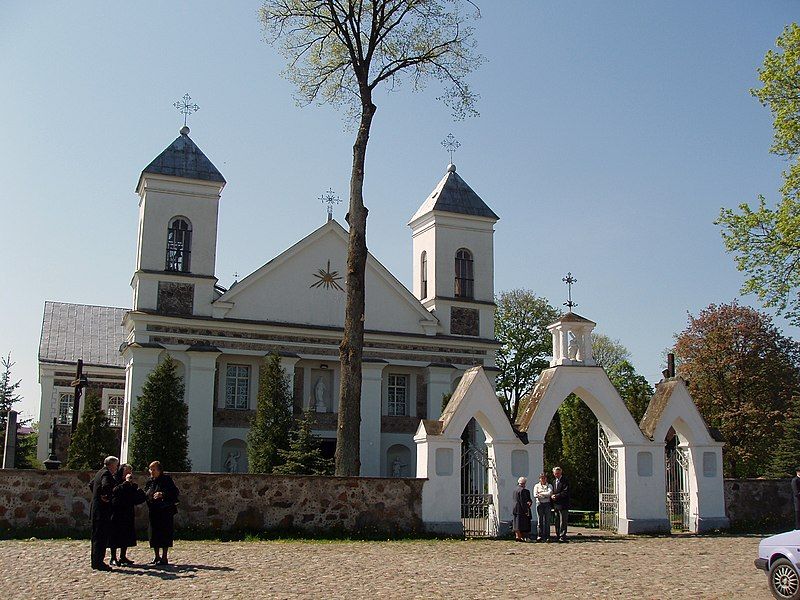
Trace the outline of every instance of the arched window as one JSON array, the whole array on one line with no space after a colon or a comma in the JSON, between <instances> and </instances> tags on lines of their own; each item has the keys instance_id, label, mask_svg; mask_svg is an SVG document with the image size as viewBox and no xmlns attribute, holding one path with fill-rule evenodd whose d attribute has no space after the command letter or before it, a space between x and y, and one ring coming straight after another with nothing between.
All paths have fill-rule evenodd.
<instances>
[{"instance_id":1,"label":"arched window","mask_svg":"<svg viewBox=\"0 0 800 600\"><path fill-rule=\"evenodd\" d=\"M458 298L473 298L474 294L473 257L471 252L465 248L461 248L456 252L455 261L455 279L454 296Z\"/></svg>"},{"instance_id":2,"label":"arched window","mask_svg":"<svg viewBox=\"0 0 800 600\"><path fill-rule=\"evenodd\" d=\"M121 427L123 418L124 397L121 395L114 395L109 397L107 415L110 427Z\"/></svg>"},{"instance_id":3,"label":"arched window","mask_svg":"<svg viewBox=\"0 0 800 600\"><path fill-rule=\"evenodd\" d=\"M58 417L58 423L62 425L67 425L72 423L74 395L73 393L63 392L59 394Z\"/></svg>"},{"instance_id":4,"label":"arched window","mask_svg":"<svg viewBox=\"0 0 800 600\"><path fill-rule=\"evenodd\" d=\"M427 252L423 251L421 255L420 277L421 279L420 295L421 299L425 299L428 294L428 290L427 286L428 282L427 269Z\"/></svg>"},{"instance_id":5,"label":"arched window","mask_svg":"<svg viewBox=\"0 0 800 600\"><path fill-rule=\"evenodd\" d=\"M166 256L166 265L165 270L169 271L190 272L191 241L192 229L190 221L184 217L174 217L169 223L167 239Z\"/></svg>"}]
</instances>

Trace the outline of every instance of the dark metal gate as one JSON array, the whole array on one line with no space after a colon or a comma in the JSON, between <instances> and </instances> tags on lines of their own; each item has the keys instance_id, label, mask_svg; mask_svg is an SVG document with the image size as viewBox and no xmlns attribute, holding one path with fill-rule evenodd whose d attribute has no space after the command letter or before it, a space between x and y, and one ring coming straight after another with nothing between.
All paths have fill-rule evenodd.
<instances>
[{"instance_id":1,"label":"dark metal gate","mask_svg":"<svg viewBox=\"0 0 800 600\"><path fill-rule=\"evenodd\" d=\"M617 531L619 523L618 464L617 450L610 448L608 437L601 424L598 422L598 472L599 494L599 527L606 530Z\"/></svg>"},{"instance_id":2,"label":"dark metal gate","mask_svg":"<svg viewBox=\"0 0 800 600\"><path fill-rule=\"evenodd\" d=\"M465 537L495 537L497 533L497 522L492 495L489 491L489 477L494 475L493 466L485 448L480 448L469 441L463 441L462 446L461 475L461 517Z\"/></svg>"},{"instance_id":3,"label":"dark metal gate","mask_svg":"<svg viewBox=\"0 0 800 600\"><path fill-rule=\"evenodd\" d=\"M687 449L679 446L679 438L675 435L672 440L666 444L665 453L666 488L666 507L672 530L679 531L690 531L691 525L689 482L689 458Z\"/></svg>"}]
</instances>

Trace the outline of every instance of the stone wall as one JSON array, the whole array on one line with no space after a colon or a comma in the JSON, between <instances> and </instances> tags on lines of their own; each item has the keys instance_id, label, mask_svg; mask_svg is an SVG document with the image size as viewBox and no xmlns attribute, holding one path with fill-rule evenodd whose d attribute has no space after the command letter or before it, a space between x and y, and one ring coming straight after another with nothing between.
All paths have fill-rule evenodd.
<instances>
[{"instance_id":1,"label":"stone wall","mask_svg":"<svg viewBox=\"0 0 800 600\"><path fill-rule=\"evenodd\" d=\"M397 534L422 532L421 507L423 479L411 479L313 477L235 474L177 473L173 478L180 491L180 502L176 520L177 529L221 531L301 531L310 533ZM88 484L94 473L79 471L0 470L0 531L41 529L51 535L88 532L90 496ZM137 507L137 524L144 529L147 521L146 506ZM146 478L138 476L137 480L142 486Z\"/></svg>"},{"instance_id":2,"label":"stone wall","mask_svg":"<svg viewBox=\"0 0 800 600\"><path fill-rule=\"evenodd\" d=\"M774 525L779 527L785 525L785 529L790 529L793 524L793 506L791 496L790 479L779 480L763 479L724 479L725 508L732 527L765 524Z\"/></svg>"}]
</instances>

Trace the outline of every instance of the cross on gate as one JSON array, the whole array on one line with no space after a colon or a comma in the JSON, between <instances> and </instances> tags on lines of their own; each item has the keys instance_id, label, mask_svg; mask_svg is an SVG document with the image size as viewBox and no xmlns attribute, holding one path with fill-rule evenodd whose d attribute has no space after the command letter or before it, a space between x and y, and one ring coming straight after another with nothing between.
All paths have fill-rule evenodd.
<instances>
[{"instance_id":1,"label":"cross on gate","mask_svg":"<svg viewBox=\"0 0 800 600\"><path fill-rule=\"evenodd\" d=\"M569 311L571 312L572 308L578 305L577 303L572 301L571 294L572 285L577 282L577 279L572 276L571 272L568 272L566 276L562 280L568 287L568 301L562 304L565 306L567 306Z\"/></svg>"},{"instance_id":2,"label":"cross on gate","mask_svg":"<svg viewBox=\"0 0 800 600\"><path fill-rule=\"evenodd\" d=\"M456 151L460 148L461 144L455 137L452 133L449 133L445 139L440 143L450 155L450 163L453 164L453 156Z\"/></svg>"}]
</instances>

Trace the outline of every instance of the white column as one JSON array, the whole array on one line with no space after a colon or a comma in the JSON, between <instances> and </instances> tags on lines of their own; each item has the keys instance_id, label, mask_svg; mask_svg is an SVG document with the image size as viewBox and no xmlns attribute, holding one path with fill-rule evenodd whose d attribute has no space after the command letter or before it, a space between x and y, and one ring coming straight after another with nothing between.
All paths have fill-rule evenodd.
<instances>
[{"instance_id":1,"label":"white column","mask_svg":"<svg viewBox=\"0 0 800 600\"><path fill-rule=\"evenodd\" d=\"M295 366L300 359L297 355L287 355L285 356L280 356L280 367L284 370L290 398L294 398L294 376ZM302 397L301 399L301 407L302 405Z\"/></svg>"},{"instance_id":2,"label":"white column","mask_svg":"<svg viewBox=\"0 0 800 600\"><path fill-rule=\"evenodd\" d=\"M670 524L666 513L664 465L662 444L636 445L624 445L620 443L611 443L610 447L617 450L618 464L618 497L619 533L627 534L644 533L660 533L669 532ZM651 458L643 462L640 471L639 452L651 454Z\"/></svg>"},{"instance_id":3,"label":"white column","mask_svg":"<svg viewBox=\"0 0 800 600\"><path fill-rule=\"evenodd\" d=\"M430 366L426 369L427 389L427 416L417 415L423 418L436 420L442 415L442 399L444 395L451 392L453 368L449 367Z\"/></svg>"},{"instance_id":4,"label":"white column","mask_svg":"<svg viewBox=\"0 0 800 600\"><path fill-rule=\"evenodd\" d=\"M688 446L690 463L689 476L690 508L692 516L696 518L692 524L693 530L700 532L729 527L730 523L725 511L724 486L722 468L722 442L712 445L681 445Z\"/></svg>"},{"instance_id":5,"label":"white column","mask_svg":"<svg viewBox=\"0 0 800 600\"><path fill-rule=\"evenodd\" d=\"M461 440L448 440L439 436L418 433L414 438L417 448L417 477L427 479L422 489L422 518L427 532L463 535L463 525L461 519L461 478L460 459Z\"/></svg>"},{"instance_id":6,"label":"white column","mask_svg":"<svg viewBox=\"0 0 800 600\"><path fill-rule=\"evenodd\" d=\"M37 458L41 461L45 461L49 456L49 447L52 435L53 401L54 373L40 373L39 379L41 387L41 395L39 421L39 434L37 446Z\"/></svg>"},{"instance_id":7,"label":"white column","mask_svg":"<svg viewBox=\"0 0 800 600\"><path fill-rule=\"evenodd\" d=\"M160 355L164 348L129 346L123 352L123 356L126 366L126 378L125 399L120 460L126 463L129 459L128 455L130 440L133 431L131 421L131 415L137 404L145 382L150 373L158 363Z\"/></svg>"},{"instance_id":8,"label":"white column","mask_svg":"<svg viewBox=\"0 0 800 600\"><path fill-rule=\"evenodd\" d=\"M221 353L217 351L196 351L188 350L189 362L186 369L186 385L185 398L188 408L188 421L189 425L188 438L189 443L188 454L193 472L211 472L212 466L212 452L214 401L214 388L217 358Z\"/></svg>"},{"instance_id":9,"label":"white column","mask_svg":"<svg viewBox=\"0 0 800 600\"><path fill-rule=\"evenodd\" d=\"M381 453L381 443L382 373L388 363L363 362L362 367L360 442L361 476L380 476Z\"/></svg>"}]
</instances>

